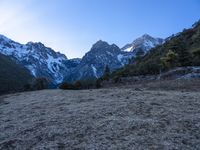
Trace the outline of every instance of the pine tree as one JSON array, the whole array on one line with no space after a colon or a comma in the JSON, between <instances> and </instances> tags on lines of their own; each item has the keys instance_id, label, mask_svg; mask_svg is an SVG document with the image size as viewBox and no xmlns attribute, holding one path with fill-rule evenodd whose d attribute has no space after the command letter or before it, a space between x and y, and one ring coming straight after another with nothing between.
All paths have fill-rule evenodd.
<instances>
[{"instance_id":1,"label":"pine tree","mask_svg":"<svg viewBox=\"0 0 200 150\"><path fill-rule=\"evenodd\" d=\"M191 58L192 60L191 55L186 49L183 48L183 49L179 51L178 56L178 61L181 67L182 66L190 66L191 64Z\"/></svg>"},{"instance_id":2,"label":"pine tree","mask_svg":"<svg viewBox=\"0 0 200 150\"><path fill-rule=\"evenodd\" d=\"M101 79L97 79L95 83L96 88L100 88L102 86L101 83L102 82Z\"/></svg>"},{"instance_id":3,"label":"pine tree","mask_svg":"<svg viewBox=\"0 0 200 150\"><path fill-rule=\"evenodd\" d=\"M165 57L161 58L162 63L163 63L164 68L170 69L176 66L177 66L178 60L177 62L178 54L171 50L169 50Z\"/></svg>"},{"instance_id":4,"label":"pine tree","mask_svg":"<svg viewBox=\"0 0 200 150\"><path fill-rule=\"evenodd\" d=\"M110 69L108 65L106 65L103 76L103 79L108 81L110 77Z\"/></svg>"},{"instance_id":5,"label":"pine tree","mask_svg":"<svg viewBox=\"0 0 200 150\"><path fill-rule=\"evenodd\" d=\"M200 64L200 48L196 50L193 52L193 57L194 57L193 61L193 65L195 65L199 66Z\"/></svg>"},{"instance_id":6,"label":"pine tree","mask_svg":"<svg viewBox=\"0 0 200 150\"><path fill-rule=\"evenodd\" d=\"M139 62L141 60L145 53L142 49L140 49L136 52L136 56L134 60L137 62Z\"/></svg>"}]
</instances>

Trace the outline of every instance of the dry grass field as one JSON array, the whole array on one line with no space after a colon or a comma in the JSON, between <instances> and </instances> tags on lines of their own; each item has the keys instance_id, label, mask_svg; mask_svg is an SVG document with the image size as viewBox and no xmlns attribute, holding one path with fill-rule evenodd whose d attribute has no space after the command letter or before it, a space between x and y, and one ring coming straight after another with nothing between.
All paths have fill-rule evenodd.
<instances>
[{"instance_id":1,"label":"dry grass field","mask_svg":"<svg viewBox=\"0 0 200 150\"><path fill-rule=\"evenodd\" d=\"M136 150L145 149L188 149L200 149L200 94L198 91L186 90L165 90L157 88L153 88L149 84L140 88L133 86L123 86L110 88L91 90L70 91L56 90L47 90L6 95L0 97L0 150L10 150L14 149L21 150L32 149L41 150L52 149L59 150L63 149L76 150L114 150L119 149L127 150L138 149Z\"/></svg>"}]
</instances>

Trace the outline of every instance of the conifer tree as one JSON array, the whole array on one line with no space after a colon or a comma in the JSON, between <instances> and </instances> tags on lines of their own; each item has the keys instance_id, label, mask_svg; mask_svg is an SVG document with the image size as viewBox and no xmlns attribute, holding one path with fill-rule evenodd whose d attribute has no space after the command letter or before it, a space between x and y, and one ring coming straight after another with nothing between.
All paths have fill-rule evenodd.
<instances>
[{"instance_id":1,"label":"conifer tree","mask_svg":"<svg viewBox=\"0 0 200 150\"><path fill-rule=\"evenodd\" d=\"M103 76L103 79L108 81L110 77L110 69L108 65L106 65Z\"/></svg>"},{"instance_id":2,"label":"conifer tree","mask_svg":"<svg viewBox=\"0 0 200 150\"><path fill-rule=\"evenodd\" d=\"M191 55L186 49L183 48L183 49L179 51L178 56L178 61L180 66L190 66L191 64L191 58L192 60Z\"/></svg>"},{"instance_id":3,"label":"conifer tree","mask_svg":"<svg viewBox=\"0 0 200 150\"><path fill-rule=\"evenodd\" d=\"M161 58L161 60L163 64L164 68L170 69L176 66L177 66L178 61L177 60L178 56L177 53L173 52L175 51L169 50L165 57Z\"/></svg>"}]
</instances>

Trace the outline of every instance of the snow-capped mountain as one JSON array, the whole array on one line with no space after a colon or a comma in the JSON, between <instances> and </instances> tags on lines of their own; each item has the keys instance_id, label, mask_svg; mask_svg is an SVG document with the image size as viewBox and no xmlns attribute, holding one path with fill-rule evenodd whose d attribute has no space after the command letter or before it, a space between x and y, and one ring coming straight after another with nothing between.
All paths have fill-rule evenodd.
<instances>
[{"instance_id":1,"label":"snow-capped mountain","mask_svg":"<svg viewBox=\"0 0 200 150\"><path fill-rule=\"evenodd\" d=\"M144 55L152 48L163 43L164 41L163 39L159 38L154 38L146 34L141 37L135 40L130 44L128 44L121 49L117 46L114 44L110 45L106 42L102 41L101 40L94 44L89 52L85 54L80 63L72 72L66 76L65 80L72 81L84 79L89 78L98 78L102 76L104 71L105 65L106 67L107 64L111 71L112 71L121 67L128 63L130 58L132 58L142 51L143 55Z\"/></svg>"},{"instance_id":2,"label":"snow-capped mountain","mask_svg":"<svg viewBox=\"0 0 200 150\"><path fill-rule=\"evenodd\" d=\"M83 79L94 78L98 78L102 76L106 66L107 64L111 71L121 67L129 61L127 60L131 57L130 53L128 56L126 52L121 51L119 47L114 44L110 45L106 42L100 40L94 44L89 52L85 54L85 55L82 59L79 65L74 69L72 73L67 76L66 77L65 79L69 81L74 81Z\"/></svg>"},{"instance_id":3,"label":"snow-capped mountain","mask_svg":"<svg viewBox=\"0 0 200 150\"><path fill-rule=\"evenodd\" d=\"M144 54L157 45L162 44L164 40L158 38L154 38L146 34L141 37L135 40L131 44L127 44L127 45L121 49L114 44L110 45L106 42L100 40L93 45L90 51L86 53L82 59L77 58L75 59L69 59L63 54L56 52L52 49L47 47L39 42L37 43L29 42L26 44L21 44L14 41L0 34L0 53L1 53L10 57L16 62L27 68L35 77L45 77L55 84L60 84L63 80L70 81L74 81L84 79L94 78L98 78L102 76L107 64L111 71L122 67L129 62L129 59L135 56L142 50Z\"/></svg>"},{"instance_id":4,"label":"snow-capped mountain","mask_svg":"<svg viewBox=\"0 0 200 150\"><path fill-rule=\"evenodd\" d=\"M154 38L151 36L147 34L144 34L144 35L138 38L131 43L126 45L122 48L121 49L122 51L129 52L133 52L131 53L137 54L139 52L143 52L145 54L147 52L151 49L157 46L158 45L160 45L164 43L164 40L160 38Z\"/></svg>"},{"instance_id":5,"label":"snow-capped mountain","mask_svg":"<svg viewBox=\"0 0 200 150\"><path fill-rule=\"evenodd\" d=\"M0 35L0 53L9 56L18 63L23 65L24 66L29 70L30 70L31 74L37 77L44 77L48 78L51 82L55 84L59 83L63 81L64 77L70 70L70 63L74 63L74 62L70 62L65 55L58 52L55 52L53 49L46 47L41 43L36 43L30 42L24 45L13 41L2 35ZM74 66L78 65L75 63Z\"/></svg>"}]
</instances>

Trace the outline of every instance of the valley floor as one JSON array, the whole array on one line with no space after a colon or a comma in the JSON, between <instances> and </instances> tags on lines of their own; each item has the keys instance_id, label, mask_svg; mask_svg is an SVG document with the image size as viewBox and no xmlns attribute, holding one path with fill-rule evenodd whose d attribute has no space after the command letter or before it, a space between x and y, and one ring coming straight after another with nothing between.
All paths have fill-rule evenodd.
<instances>
[{"instance_id":1,"label":"valley floor","mask_svg":"<svg viewBox=\"0 0 200 150\"><path fill-rule=\"evenodd\" d=\"M200 149L200 92L174 91L142 90L128 87L117 88L90 90L73 91L51 90L47 90L6 95L0 97L0 149L4 150L15 149L23 150L28 149L35 149L39 150L48 149L67 149L107 150L111 149L113 150L120 149L124 150L141 149Z\"/></svg>"}]
</instances>

